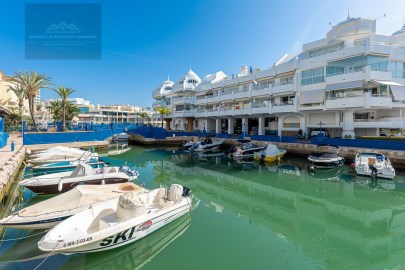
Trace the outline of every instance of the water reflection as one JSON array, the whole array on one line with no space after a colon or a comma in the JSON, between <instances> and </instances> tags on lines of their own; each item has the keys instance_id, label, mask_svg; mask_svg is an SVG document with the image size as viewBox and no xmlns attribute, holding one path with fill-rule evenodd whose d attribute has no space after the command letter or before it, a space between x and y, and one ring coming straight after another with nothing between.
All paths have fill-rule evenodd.
<instances>
[{"instance_id":1,"label":"water reflection","mask_svg":"<svg viewBox=\"0 0 405 270\"><path fill-rule=\"evenodd\" d=\"M252 161L244 161L237 163L231 163L225 158L211 157L200 163L200 159L187 157L187 166L183 166L184 160L178 156L172 156L170 161L163 161L164 166L169 173L170 182L176 182L190 187L197 196L218 212L225 210L233 211L237 216L248 216L252 223L264 225L279 233L302 248L312 258L322 259L326 266L331 265L336 269L349 267L345 258L351 258L357 268L363 269L378 265L382 267L394 256L396 261L405 262L405 258L400 256L405 246L405 197L396 188L395 182L382 180L374 182L355 179L351 167L342 167L332 170L309 173L304 166L284 164L260 165ZM400 185L402 180L398 175ZM374 192L380 190L385 192Z\"/></svg>"}]
</instances>

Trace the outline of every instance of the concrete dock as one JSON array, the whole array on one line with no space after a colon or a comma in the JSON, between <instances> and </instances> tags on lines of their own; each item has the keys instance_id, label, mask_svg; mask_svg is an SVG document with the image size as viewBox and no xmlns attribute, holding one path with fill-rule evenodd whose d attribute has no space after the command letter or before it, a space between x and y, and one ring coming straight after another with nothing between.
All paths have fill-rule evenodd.
<instances>
[{"instance_id":1,"label":"concrete dock","mask_svg":"<svg viewBox=\"0 0 405 270\"><path fill-rule=\"evenodd\" d=\"M8 194L21 170L24 166L25 152L25 148L22 144L22 138L18 135L14 134L10 134L9 141L8 139L7 145L0 149L0 201L3 201L4 197ZM15 146L14 151L11 151L11 144L14 140Z\"/></svg>"}]
</instances>

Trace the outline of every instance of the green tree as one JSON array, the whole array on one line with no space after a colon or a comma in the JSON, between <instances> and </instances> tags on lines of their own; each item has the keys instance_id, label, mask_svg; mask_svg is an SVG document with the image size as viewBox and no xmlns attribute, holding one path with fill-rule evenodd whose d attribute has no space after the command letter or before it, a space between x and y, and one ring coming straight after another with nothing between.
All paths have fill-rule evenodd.
<instances>
[{"instance_id":1,"label":"green tree","mask_svg":"<svg viewBox=\"0 0 405 270\"><path fill-rule=\"evenodd\" d=\"M138 115L140 115L142 123L143 126L144 124L144 119L150 119L148 114L146 112L142 112Z\"/></svg>"},{"instance_id":2,"label":"green tree","mask_svg":"<svg viewBox=\"0 0 405 270\"><path fill-rule=\"evenodd\" d=\"M11 127L9 126L14 126L20 124L21 124L21 115L22 117L21 111L18 107L12 106L13 107L9 107L10 113L11 114L7 115L5 125Z\"/></svg>"},{"instance_id":3,"label":"green tree","mask_svg":"<svg viewBox=\"0 0 405 270\"><path fill-rule=\"evenodd\" d=\"M64 132L66 129L66 119L67 107L69 102L68 99L71 94L75 92L73 89L62 86L58 86L57 89L52 89L57 93L58 93L61 99L62 113L62 128Z\"/></svg>"},{"instance_id":4,"label":"green tree","mask_svg":"<svg viewBox=\"0 0 405 270\"><path fill-rule=\"evenodd\" d=\"M167 107L159 107L161 108L156 108L156 111L160 114L161 118L161 126L163 129L163 117L171 112Z\"/></svg>"},{"instance_id":5,"label":"green tree","mask_svg":"<svg viewBox=\"0 0 405 270\"><path fill-rule=\"evenodd\" d=\"M37 73L34 71L29 72L26 71L22 72L18 72L12 77L8 80L20 85L24 89L26 98L28 99L29 105L29 109L33 125L38 132L39 130L34 118L35 108L34 99L38 93L40 89L45 88L49 89L51 85L50 78L43 74Z\"/></svg>"},{"instance_id":6,"label":"green tree","mask_svg":"<svg viewBox=\"0 0 405 270\"><path fill-rule=\"evenodd\" d=\"M55 122L62 121L63 117L62 107L62 103L59 99L55 101L51 101L48 106L47 109L52 115L52 120ZM73 117L78 116L80 112L80 109L75 105L70 102L68 102L66 108L66 119L65 117L66 122L68 122L72 121Z\"/></svg>"}]
</instances>

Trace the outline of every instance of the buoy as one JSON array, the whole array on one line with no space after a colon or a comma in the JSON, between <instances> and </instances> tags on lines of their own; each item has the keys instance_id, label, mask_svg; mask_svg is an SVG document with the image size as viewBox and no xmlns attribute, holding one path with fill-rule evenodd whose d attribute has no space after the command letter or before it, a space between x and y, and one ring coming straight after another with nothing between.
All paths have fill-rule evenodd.
<instances>
[{"instance_id":1,"label":"buoy","mask_svg":"<svg viewBox=\"0 0 405 270\"><path fill-rule=\"evenodd\" d=\"M351 163L351 167L355 167L355 163Z\"/></svg>"}]
</instances>

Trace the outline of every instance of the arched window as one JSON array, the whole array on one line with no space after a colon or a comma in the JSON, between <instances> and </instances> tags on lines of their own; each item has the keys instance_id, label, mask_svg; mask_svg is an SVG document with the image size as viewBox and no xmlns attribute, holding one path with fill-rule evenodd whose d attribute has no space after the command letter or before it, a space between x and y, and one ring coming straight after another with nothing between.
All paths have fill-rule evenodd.
<instances>
[{"instance_id":1,"label":"arched window","mask_svg":"<svg viewBox=\"0 0 405 270\"><path fill-rule=\"evenodd\" d=\"M292 117L288 117L284 118L283 123L283 127L286 128L300 128L300 118L295 116L290 116Z\"/></svg>"}]
</instances>

